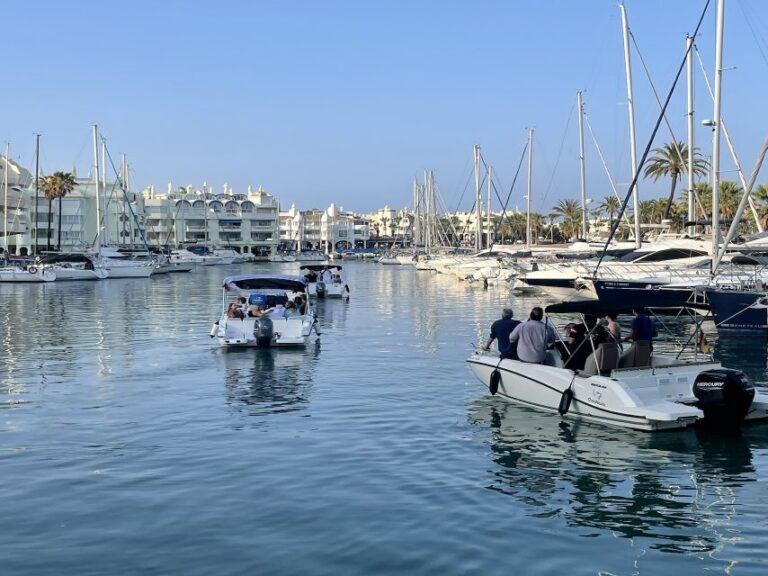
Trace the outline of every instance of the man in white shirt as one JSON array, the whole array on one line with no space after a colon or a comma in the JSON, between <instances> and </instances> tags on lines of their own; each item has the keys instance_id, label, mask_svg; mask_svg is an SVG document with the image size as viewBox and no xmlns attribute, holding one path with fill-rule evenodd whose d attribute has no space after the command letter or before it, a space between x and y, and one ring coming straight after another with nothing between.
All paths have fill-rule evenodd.
<instances>
[{"instance_id":1,"label":"man in white shirt","mask_svg":"<svg viewBox=\"0 0 768 576\"><path fill-rule=\"evenodd\" d=\"M557 335L553 327L546 322L542 322L543 316L543 311L541 307L534 307L531 312L528 321L517 326L510 335L510 343L517 343L517 353L520 360L524 362L541 364L545 361L547 346L556 342Z\"/></svg>"}]
</instances>

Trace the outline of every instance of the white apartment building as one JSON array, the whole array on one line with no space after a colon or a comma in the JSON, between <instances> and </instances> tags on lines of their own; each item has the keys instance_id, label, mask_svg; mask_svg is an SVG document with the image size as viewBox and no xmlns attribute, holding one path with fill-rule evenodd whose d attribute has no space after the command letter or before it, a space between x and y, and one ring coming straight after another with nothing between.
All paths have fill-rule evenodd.
<instances>
[{"instance_id":1,"label":"white apartment building","mask_svg":"<svg viewBox=\"0 0 768 576\"><path fill-rule=\"evenodd\" d=\"M247 194L236 194L227 186L225 192L215 195L207 185L202 192L189 186L172 191L171 185L166 193L157 193L152 185L143 192L147 242L151 246L177 246L195 244L230 247L239 252L263 256L275 252L279 241L279 216L277 199L260 188L253 192L249 186Z\"/></svg>"},{"instance_id":2,"label":"white apartment building","mask_svg":"<svg viewBox=\"0 0 768 576\"><path fill-rule=\"evenodd\" d=\"M302 211L298 210L295 205L291 205L289 210L280 213L280 243L282 248L286 250L295 250L299 248L303 250L320 250L328 252L335 250L345 250L366 245L370 238L369 220L365 217L346 211L332 203L327 209L313 209Z\"/></svg>"}]
</instances>

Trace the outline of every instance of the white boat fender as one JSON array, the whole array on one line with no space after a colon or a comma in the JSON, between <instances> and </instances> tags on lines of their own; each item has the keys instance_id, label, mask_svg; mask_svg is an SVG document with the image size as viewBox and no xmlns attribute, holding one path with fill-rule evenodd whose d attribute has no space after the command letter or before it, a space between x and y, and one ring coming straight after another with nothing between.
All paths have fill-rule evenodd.
<instances>
[{"instance_id":1,"label":"white boat fender","mask_svg":"<svg viewBox=\"0 0 768 576\"><path fill-rule=\"evenodd\" d=\"M562 417L569 411L572 401L574 397L573 386L576 377L575 373L573 378L567 389L564 390L558 407L558 412Z\"/></svg>"},{"instance_id":2,"label":"white boat fender","mask_svg":"<svg viewBox=\"0 0 768 576\"><path fill-rule=\"evenodd\" d=\"M213 338L214 338L218 330L219 324L219 322L218 321L214 322L214 323L210 333L210 337Z\"/></svg>"}]
</instances>

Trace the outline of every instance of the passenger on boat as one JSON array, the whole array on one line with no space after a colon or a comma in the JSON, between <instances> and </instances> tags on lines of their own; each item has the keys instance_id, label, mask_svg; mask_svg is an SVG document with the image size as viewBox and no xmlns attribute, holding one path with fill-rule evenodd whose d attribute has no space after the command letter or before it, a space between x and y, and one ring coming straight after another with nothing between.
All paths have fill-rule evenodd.
<instances>
[{"instance_id":1,"label":"passenger on boat","mask_svg":"<svg viewBox=\"0 0 768 576\"><path fill-rule=\"evenodd\" d=\"M509 308L504 308L502 312L502 318L496 321L491 325L490 336L484 347L485 350L489 350L494 340L497 340L497 345L501 358L517 359L517 342L513 343L510 342L510 337L513 331L521 322L517 320L513 320L513 310Z\"/></svg>"},{"instance_id":2,"label":"passenger on boat","mask_svg":"<svg viewBox=\"0 0 768 576\"><path fill-rule=\"evenodd\" d=\"M285 307L281 304L277 304L273 307L269 308L263 312L262 316L268 316L272 318L285 317Z\"/></svg>"},{"instance_id":3,"label":"passenger on boat","mask_svg":"<svg viewBox=\"0 0 768 576\"><path fill-rule=\"evenodd\" d=\"M295 302L289 301L286 305L284 311L284 315L286 318L297 317L301 316L301 314L297 308Z\"/></svg>"},{"instance_id":4,"label":"passenger on boat","mask_svg":"<svg viewBox=\"0 0 768 576\"><path fill-rule=\"evenodd\" d=\"M228 306L227 313L227 318L239 318L241 319L245 317L240 307L239 302L233 302Z\"/></svg>"},{"instance_id":5,"label":"passenger on boat","mask_svg":"<svg viewBox=\"0 0 768 576\"><path fill-rule=\"evenodd\" d=\"M248 313L248 317L260 317L263 313L262 309L260 305L257 304L255 305L250 306Z\"/></svg>"},{"instance_id":6,"label":"passenger on boat","mask_svg":"<svg viewBox=\"0 0 768 576\"><path fill-rule=\"evenodd\" d=\"M569 356L565 362L565 367L574 370L582 370L589 355L593 353L601 343L610 342L610 336L606 328L599 324L599 320L597 316L587 314L584 318L585 322L571 325L567 332L567 345Z\"/></svg>"},{"instance_id":7,"label":"passenger on boat","mask_svg":"<svg viewBox=\"0 0 768 576\"><path fill-rule=\"evenodd\" d=\"M630 332L623 340L635 342L646 341L650 343L652 349L652 340L657 334L655 322L648 316L643 308L633 308L633 312L636 316L633 320Z\"/></svg>"},{"instance_id":8,"label":"passenger on boat","mask_svg":"<svg viewBox=\"0 0 768 576\"><path fill-rule=\"evenodd\" d=\"M300 315L305 315L306 313L306 302L305 302L303 297L299 295L295 297L294 301L298 311L299 311Z\"/></svg>"},{"instance_id":9,"label":"passenger on boat","mask_svg":"<svg viewBox=\"0 0 768 576\"><path fill-rule=\"evenodd\" d=\"M607 326L608 332L615 342L619 343L622 341L621 334L621 328L617 321L617 315L614 311L610 313L606 314Z\"/></svg>"},{"instance_id":10,"label":"passenger on boat","mask_svg":"<svg viewBox=\"0 0 768 576\"><path fill-rule=\"evenodd\" d=\"M517 353L520 360L524 362L541 364L545 360L548 345L556 342L557 338L557 334L551 325L547 321L543 323L543 312L542 308L537 306L532 309L529 318L529 320L517 326L513 331L510 337L510 343L517 343Z\"/></svg>"},{"instance_id":11,"label":"passenger on boat","mask_svg":"<svg viewBox=\"0 0 768 576\"><path fill-rule=\"evenodd\" d=\"M246 297L242 296L239 299L239 306L242 313L244 317L248 315L249 309L248 299Z\"/></svg>"}]
</instances>

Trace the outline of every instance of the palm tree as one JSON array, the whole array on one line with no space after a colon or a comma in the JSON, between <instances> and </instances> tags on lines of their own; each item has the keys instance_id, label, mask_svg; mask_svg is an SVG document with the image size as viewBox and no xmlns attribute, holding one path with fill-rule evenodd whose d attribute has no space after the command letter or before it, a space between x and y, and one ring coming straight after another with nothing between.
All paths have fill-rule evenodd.
<instances>
[{"instance_id":1,"label":"palm tree","mask_svg":"<svg viewBox=\"0 0 768 576\"><path fill-rule=\"evenodd\" d=\"M621 207L621 203L619 199L615 196L611 195L612 196L606 196L598 207L603 213L607 213L609 216L609 226L613 226L614 215L620 211Z\"/></svg>"},{"instance_id":2,"label":"palm tree","mask_svg":"<svg viewBox=\"0 0 768 576\"><path fill-rule=\"evenodd\" d=\"M639 201L639 213L641 223L652 223L654 212L654 202L650 200Z\"/></svg>"},{"instance_id":3,"label":"palm tree","mask_svg":"<svg viewBox=\"0 0 768 576\"><path fill-rule=\"evenodd\" d=\"M669 218L669 214L674 198L677 182L681 174L687 173L688 146L682 142L672 142L653 150L655 155L648 160L644 172L645 177L650 177L655 181L664 176L670 176L672 180L670 192L663 215L663 219ZM699 156L696 148L694 148L694 154L693 169L694 175L703 175L708 171L708 162Z\"/></svg>"},{"instance_id":4,"label":"palm tree","mask_svg":"<svg viewBox=\"0 0 768 576\"><path fill-rule=\"evenodd\" d=\"M558 216L563 218L563 226L566 236L571 237L576 236L581 224L582 209L578 201L570 199L564 199L559 201L557 205L552 208L552 212Z\"/></svg>"},{"instance_id":5,"label":"palm tree","mask_svg":"<svg viewBox=\"0 0 768 576\"><path fill-rule=\"evenodd\" d=\"M51 175L43 177L40 182L39 187L48 200L48 212L47 249L51 251L51 245L50 240L51 236L52 214L52 201L58 198L58 249L61 250L62 212L62 198L71 192L76 185L75 177L72 173L66 172L55 172Z\"/></svg>"}]
</instances>

